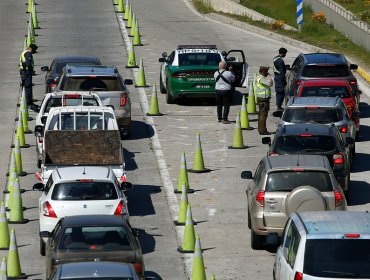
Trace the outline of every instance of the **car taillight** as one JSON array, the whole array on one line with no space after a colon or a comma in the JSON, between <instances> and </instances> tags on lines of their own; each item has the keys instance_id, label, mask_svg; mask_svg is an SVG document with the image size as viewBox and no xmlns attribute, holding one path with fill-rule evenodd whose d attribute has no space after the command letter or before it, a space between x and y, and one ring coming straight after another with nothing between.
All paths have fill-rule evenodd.
<instances>
[{"instance_id":1,"label":"car taillight","mask_svg":"<svg viewBox=\"0 0 370 280\"><path fill-rule=\"evenodd\" d=\"M47 217L53 218L57 218L57 216L55 212L52 207L48 201L46 201L43 205L43 210L44 214L43 215Z\"/></svg>"},{"instance_id":2,"label":"car taillight","mask_svg":"<svg viewBox=\"0 0 370 280\"><path fill-rule=\"evenodd\" d=\"M349 234L344 234L344 237L347 238L359 238L361 235L357 233L347 233Z\"/></svg>"},{"instance_id":3,"label":"car taillight","mask_svg":"<svg viewBox=\"0 0 370 280\"><path fill-rule=\"evenodd\" d=\"M342 126L340 129L341 133L347 133L348 128L346 127L348 126Z\"/></svg>"},{"instance_id":4,"label":"car taillight","mask_svg":"<svg viewBox=\"0 0 370 280\"><path fill-rule=\"evenodd\" d=\"M40 182L42 183L43 181L41 176L38 171L37 173L36 171L35 175L36 179Z\"/></svg>"},{"instance_id":5,"label":"car taillight","mask_svg":"<svg viewBox=\"0 0 370 280\"><path fill-rule=\"evenodd\" d=\"M57 84L54 83L50 84L50 86L51 90L55 90L54 89L56 85Z\"/></svg>"},{"instance_id":6,"label":"car taillight","mask_svg":"<svg viewBox=\"0 0 370 280\"><path fill-rule=\"evenodd\" d=\"M303 273L299 272L296 272L294 278L294 280L303 280Z\"/></svg>"},{"instance_id":7,"label":"car taillight","mask_svg":"<svg viewBox=\"0 0 370 280\"><path fill-rule=\"evenodd\" d=\"M81 98L81 95L79 94L66 94L62 96L65 98L72 99Z\"/></svg>"},{"instance_id":8,"label":"car taillight","mask_svg":"<svg viewBox=\"0 0 370 280\"><path fill-rule=\"evenodd\" d=\"M127 93L122 93L120 97L120 106L122 107L126 105L127 101Z\"/></svg>"},{"instance_id":9,"label":"car taillight","mask_svg":"<svg viewBox=\"0 0 370 280\"><path fill-rule=\"evenodd\" d=\"M356 85L357 83L357 81L355 80L351 80L350 83L352 85Z\"/></svg>"},{"instance_id":10,"label":"car taillight","mask_svg":"<svg viewBox=\"0 0 370 280\"><path fill-rule=\"evenodd\" d=\"M268 156L278 156L279 154L275 152L270 152L269 151Z\"/></svg>"},{"instance_id":11,"label":"car taillight","mask_svg":"<svg viewBox=\"0 0 370 280\"><path fill-rule=\"evenodd\" d=\"M121 200L118 205L114 213L114 215L120 215L125 214L124 209L124 202Z\"/></svg>"},{"instance_id":12,"label":"car taillight","mask_svg":"<svg viewBox=\"0 0 370 280\"><path fill-rule=\"evenodd\" d=\"M171 76L174 78L184 78L189 75L189 73L183 72L179 72L175 73Z\"/></svg>"},{"instance_id":13,"label":"car taillight","mask_svg":"<svg viewBox=\"0 0 370 280\"><path fill-rule=\"evenodd\" d=\"M41 144L43 143L43 138L41 137L37 137L38 139L38 143Z\"/></svg>"},{"instance_id":14,"label":"car taillight","mask_svg":"<svg viewBox=\"0 0 370 280\"><path fill-rule=\"evenodd\" d=\"M133 266L136 272L140 275L142 275L143 269L142 264L140 263L132 263Z\"/></svg>"},{"instance_id":15,"label":"car taillight","mask_svg":"<svg viewBox=\"0 0 370 280\"><path fill-rule=\"evenodd\" d=\"M338 206L342 205L343 201L343 196L341 192L339 191L334 191L335 201L335 207L340 207Z\"/></svg>"},{"instance_id":16,"label":"car taillight","mask_svg":"<svg viewBox=\"0 0 370 280\"><path fill-rule=\"evenodd\" d=\"M126 182L127 180L127 179L126 175L122 175L120 178L121 183L122 182Z\"/></svg>"},{"instance_id":17,"label":"car taillight","mask_svg":"<svg viewBox=\"0 0 370 280\"><path fill-rule=\"evenodd\" d=\"M264 203L265 193L264 191L259 191L256 196L256 202L258 206L263 207L264 207L265 201Z\"/></svg>"},{"instance_id":18,"label":"car taillight","mask_svg":"<svg viewBox=\"0 0 370 280\"><path fill-rule=\"evenodd\" d=\"M335 154L333 157L333 160L334 164L343 164L345 160L344 157L345 156L341 153L337 153L339 154Z\"/></svg>"},{"instance_id":19,"label":"car taillight","mask_svg":"<svg viewBox=\"0 0 370 280\"><path fill-rule=\"evenodd\" d=\"M302 81L301 80L297 80L295 83L296 85L300 85Z\"/></svg>"}]
</instances>

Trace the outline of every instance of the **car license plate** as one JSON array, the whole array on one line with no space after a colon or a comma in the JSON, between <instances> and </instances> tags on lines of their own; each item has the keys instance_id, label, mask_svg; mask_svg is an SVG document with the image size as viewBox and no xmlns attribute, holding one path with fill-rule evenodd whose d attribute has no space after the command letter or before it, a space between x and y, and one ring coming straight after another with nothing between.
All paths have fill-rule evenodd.
<instances>
[{"instance_id":1,"label":"car license plate","mask_svg":"<svg viewBox=\"0 0 370 280\"><path fill-rule=\"evenodd\" d=\"M210 85L196 85L195 87L199 89L206 89L210 88Z\"/></svg>"}]
</instances>

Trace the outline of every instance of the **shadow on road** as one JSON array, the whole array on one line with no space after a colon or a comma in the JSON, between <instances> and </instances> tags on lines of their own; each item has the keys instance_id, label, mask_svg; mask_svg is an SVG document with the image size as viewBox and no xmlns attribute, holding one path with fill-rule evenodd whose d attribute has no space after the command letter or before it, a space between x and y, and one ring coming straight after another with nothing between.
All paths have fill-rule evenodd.
<instances>
[{"instance_id":1,"label":"shadow on road","mask_svg":"<svg viewBox=\"0 0 370 280\"><path fill-rule=\"evenodd\" d=\"M123 154L125 162L125 170L128 171L132 171L138 169L137 162L136 164L135 157L135 153L131 152L124 148L123 149Z\"/></svg>"},{"instance_id":2,"label":"shadow on road","mask_svg":"<svg viewBox=\"0 0 370 280\"><path fill-rule=\"evenodd\" d=\"M150 253L155 251L155 248L156 242L154 237L157 236L163 236L161 235L152 235L145 232L145 230L139 229L138 230L139 234L138 238L141 246L142 252L144 254Z\"/></svg>"},{"instance_id":3,"label":"shadow on road","mask_svg":"<svg viewBox=\"0 0 370 280\"><path fill-rule=\"evenodd\" d=\"M128 208L130 216L140 216L155 215L155 210L152 201L151 194L162 192L160 186L146 185L134 185L133 189L129 190L125 193L129 202L128 204Z\"/></svg>"},{"instance_id":4,"label":"shadow on road","mask_svg":"<svg viewBox=\"0 0 370 280\"><path fill-rule=\"evenodd\" d=\"M368 171L370 170L370 154L360 153L356 153L356 158L353 163L353 167L352 168L351 173L363 172Z\"/></svg>"},{"instance_id":5,"label":"shadow on road","mask_svg":"<svg viewBox=\"0 0 370 280\"><path fill-rule=\"evenodd\" d=\"M163 280L162 277L155 272L151 271L145 271L145 279L147 280L151 279L149 280Z\"/></svg>"},{"instance_id":6,"label":"shadow on road","mask_svg":"<svg viewBox=\"0 0 370 280\"><path fill-rule=\"evenodd\" d=\"M349 206L362 205L366 204L370 202L370 184L364 181L351 181L350 192L348 204Z\"/></svg>"},{"instance_id":7,"label":"shadow on road","mask_svg":"<svg viewBox=\"0 0 370 280\"><path fill-rule=\"evenodd\" d=\"M131 136L128 138L123 140L125 141L136 140L148 138L152 137L154 135L154 131L152 127L148 125L144 122L135 120L132 120L131 123Z\"/></svg>"}]
</instances>

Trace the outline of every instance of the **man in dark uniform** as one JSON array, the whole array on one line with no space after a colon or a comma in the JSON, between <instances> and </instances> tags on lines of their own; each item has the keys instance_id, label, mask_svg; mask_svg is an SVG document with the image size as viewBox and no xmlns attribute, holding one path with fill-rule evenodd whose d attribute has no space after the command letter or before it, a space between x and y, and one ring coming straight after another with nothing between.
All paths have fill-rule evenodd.
<instances>
[{"instance_id":1,"label":"man in dark uniform","mask_svg":"<svg viewBox=\"0 0 370 280\"><path fill-rule=\"evenodd\" d=\"M38 106L33 103L32 80L32 76L34 75L34 65L33 54L37 53L37 50L38 46L34 44L30 44L27 50L23 51L21 55L20 56L20 73L22 85L24 87L26 98L27 105L28 105L30 110L35 111L37 111L37 107Z\"/></svg>"},{"instance_id":2,"label":"man in dark uniform","mask_svg":"<svg viewBox=\"0 0 370 280\"><path fill-rule=\"evenodd\" d=\"M274 79L275 85L276 97L276 101L277 109L279 110L283 110L282 105L285 97L285 93L286 79L285 77L286 73L286 68L285 63L283 59L286 55L287 51L288 50L284 48L280 48L278 56L274 57L273 62Z\"/></svg>"}]
</instances>

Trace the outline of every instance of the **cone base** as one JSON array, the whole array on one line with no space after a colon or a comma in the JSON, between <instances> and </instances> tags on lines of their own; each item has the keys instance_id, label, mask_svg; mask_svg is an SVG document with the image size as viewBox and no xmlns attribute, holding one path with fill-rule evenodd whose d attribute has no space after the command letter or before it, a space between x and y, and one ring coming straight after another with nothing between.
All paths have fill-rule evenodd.
<instances>
[{"instance_id":1,"label":"cone base","mask_svg":"<svg viewBox=\"0 0 370 280\"><path fill-rule=\"evenodd\" d=\"M146 113L147 116L163 116L163 114L161 113L154 114Z\"/></svg>"},{"instance_id":2,"label":"cone base","mask_svg":"<svg viewBox=\"0 0 370 280\"><path fill-rule=\"evenodd\" d=\"M253 130L255 128L251 127L247 127L249 128L240 128L243 130Z\"/></svg>"},{"instance_id":3,"label":"cone base","mask_svg":"<svg viewBox=\"0 0 370 280\"><path fill-rule=\"evenodd\" d=\"M128 35L130 37L134 37L134 35L130 35L132 34Z\"/></svg>"},{"instance_id":4,"label":"cone base","mask_svg":"<svg viewBox=\"0 0 370 280\"><path fill-rule=\"evenodd\" d=\"M30 117L29 116L27 120L30 121L34 120L34 118ZM20 119L17 117L16 116L15 121L18 121Z\"/></svg>"},{"instance_id":5,"label":"cone base","mask_svg":"<svg viewBox=\"0 0 370 280\"><path fill-rule=\"evenodd\" d=\"M10 248L8 247L6 248L0 248L0 252L2 250L8 250Z\"/></svg>"},{"instance_id":6,"label":"cone base","mask_svg":"<svg viewBox=\"0 0 370 280\"><path fill-rule=\"evenodd\" d=\"M19 276L15 276L11 277L13 276L8 276L7 279L27 279L28 277L29 276L24 273L23 273Z\"/></svg>"},{"instance_id":7,"label":"cone base","mask_svg":"<svg viewBox=\"0 0 370 280\"><path fill-rule=\"evenodd\" d=\"M193 189L187 189L187 193L193 193L196 191ZM182 191L180 190L176 190L178 189L174 190L174 193L179 194L180 193L181 195Z\"/></svg>"},{"instance_id":8,"label":"cone base","mask_svg":"<svg viewBox=\"0 0 370 280\"><path fill-rule=\"evenodd\" d=\"M132 66L125 65L127 66L124 67L129 68L139 68L139 66L138 65Z\"/></svg>"},{"instance_id":9,"label":"cone base","mask_svg":"<svg viewBox=\"0 0 370 280\"><path fill-rule=\"evenodd\" d=\"M248 114L253 115L257 115L259 113L257 112L248 112Z\"/></svg>"},{"instance_id":10,"label":"cone base","mask_svg":"<svg viewBox=\"0 0 370 280\"><path fill-rule=\"evenodd\" d=\"M23 177L27 175L28 173L24 171L20 172L22 173L16 174L20 177Z\"/></svg>"},{"instance_id":11,"label":"cone base","mask_svg":"<svg viewBox=\"0 0 370 280\"><path fill-rule=\"evenodd\" d=\"M249 148L247 146L237 147L229 146L228 149L244 149Z\"/></svg>"},{"instance_id":12,"label":"cone base","mask_svg":"<svg viewBox=\"0 0 370 280\"><path fill-rule=\"evenodd\" d=\"M6 208L5 206L5 209L8 213L11 209L7 207ZM28 209L26 207L22 207L22 211L24 211Z\"/></svg>"},{"instance_id":13,"label":"cone base","mask_svg":"<svg viewBox=\"0 0 370 280\"><path fill-rule=\"evenodd\" d=\"M177 226L184 226L185 225L185 221L184 223L177 222L179 221L174 221L174 224Z\"/></svg>"},{"instance_id":14,"label":"cone base","mask_svg":"<svg viewBox=\"0 0 370 280\"><path fill-rule=\"evenodd\" d=\"M206 173L211 172L211 169L205 168L201 170L188 169L187 171L191 173Z\"/></svg>"},{"instance_id":15,"label":"cone base","mask_svg":"<svg viewBox=\"0 0 370 280\"><path fill-rule=\"evenodd\" d=\"M145 88L149 87L149 85L135 85L135 88Z\"/></svg>"},{"instance_id":16,"label":"cone base","mask_svg":"<svg viewBox=\"0 0 370 280\"><path fill-rule=\"evenodd\" d=\"M28 219L24 219L20 221L12 221L8 220L8 224L24 224L29 222L29 221ZM24 278L20 278L18 279L22 279ZM18 278L13 278L16 279ZM9 277L8 278L9 280Z\"/></svg>"},{"instance_id":17,"label":"cone base","mask_svg":"<svg viewBox=\"0 0 370 280\"><path fill-rule=\"evenodd\" d=\"M23 193L27 190L24 189L20 189L20 193ZM6 194L11 193L7 190L4 190L3 193Z\"/></svg>"},{"instance_id":18,"label":"cone base","mask_svg":"<svg viewBox=\"0 0 370 280\"><path fill-rule=\"evenodd\" d=\"M182 247L178 247L177 250L179 253L194 253L194 250L183 250L183 248Z\"/></svg>"},{"instance_id":19,"label":"cone base","mask_svg":"<svg viewBox=\"0 0 370 280\"><path fill-rule=\"evenodd\" d=\"M143 46L143 44L141 43L139 44L132 44L135 46Z\"/></svg>"},{"instance_id":20,"label":"cone base","mask_svg":"<svg viewBox=\"0 0 370 280\"><path fill-rule=\"evenodd\" d=\"M32 134L33 133L32 130L28 130L23 132L25 133L23 134Z\"/></svg>"},{"instance_id":21,"label":"cone base","mask_svg":"<svg viewBox=\"0 0 370 280\"><path fill-rule=\"evenodd\" d=\"M20 148L28 148L31 146L28 144L23 145L25 146L20 146ZM11 148L15 148L15 145L13 144L12 143Z\"/></svg>"}]
</instances>

